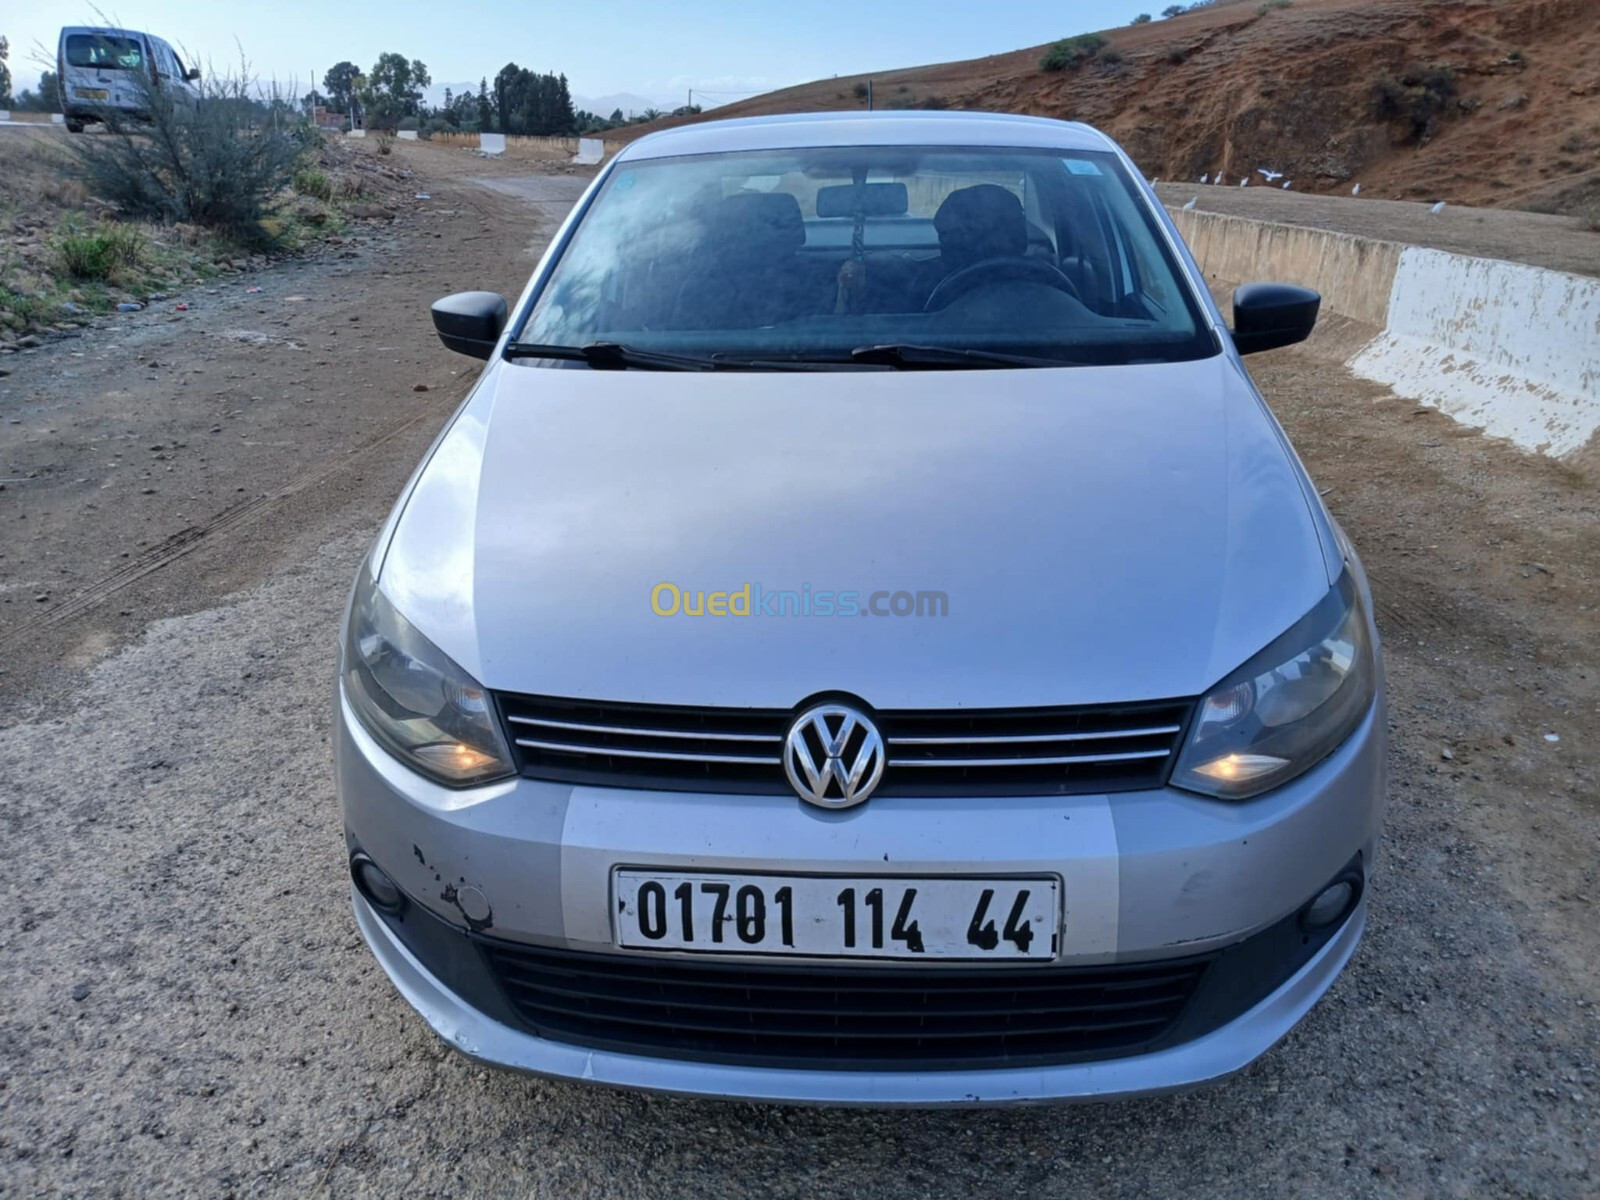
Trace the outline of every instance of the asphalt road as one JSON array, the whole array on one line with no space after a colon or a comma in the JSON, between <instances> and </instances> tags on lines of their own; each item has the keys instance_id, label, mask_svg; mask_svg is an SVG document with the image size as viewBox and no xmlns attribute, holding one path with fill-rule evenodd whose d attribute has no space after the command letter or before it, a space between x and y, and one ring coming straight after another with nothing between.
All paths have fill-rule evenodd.
<instances>
[{"instance_id":1,"label":"asphalt road","mask_svg":"<svg viewBox=\"0 0 1600 1200\"><path fill-rule=\"evenodd\" d=\"M1367 558L1380 599L1393 701L1392 808L1367 942L1331 994L1283 1044L1236 1079L1203 1093L1118 1104L1006 1111L882 1112L795 1109L655 1098L485 1071L439 1045L393 992L354 932L329 763L329 695L337 617L360 554L449 403L429 398L381 454L311 438L239 438L285 480L329 470L265 514L209 529L196 549L28 634L34 667L0 679L0 996L0 1195L342 1195L632 1197L1224 1196L1585 1197L1600 1193L1600 1031L1593 958L1595 685L1593 486L1478 438L1461 439L1298 351L1264 359L1255 373ZM477 254L518 276L549 226L494 208L478 218L405 221L308 311L316 327L358 287L363 314L392 301L394 330L441 257ZM87 419L49 381L101 333L15 358L0 417L44 430ZM329 377L377 380L391 395L422 370L452 397L449 356L317 343ZM378 420L385 399L351 383L331 389L294 361L281 370L352 425ZM206 507L185 484L150 517L152 545ZM17 491L0 495L6 554L20 526ZM244 387L270 403L278 377L264 358ZM44 608L82 593L101 577L86 563ZM63 486L105 449L94 441L57 469ZM142 446L150 413L124 405L116 418ZM448 205L454 167L417 156ZM81 378L72 395L92 409L98 386ZM220 453L197 479L239 468ZM165 361L156 327L140 352Z\"/></svg>"}]
</instances>

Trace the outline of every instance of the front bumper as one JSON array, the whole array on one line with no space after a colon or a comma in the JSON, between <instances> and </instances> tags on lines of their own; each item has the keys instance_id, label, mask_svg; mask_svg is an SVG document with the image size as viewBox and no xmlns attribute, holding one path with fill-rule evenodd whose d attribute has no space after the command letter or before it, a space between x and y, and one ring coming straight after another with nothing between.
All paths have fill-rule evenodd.
<instances>
[{"instance_id":1,"label":"front bumper","mask_svg":"<svg viewBox=\"0 0 1600 1200\"><path fill-rule=\"evenodd\" d=\"M1055 874L1061 878L1066 919L1057 963L1067 966L1177 960L1238 945L1292 915L1357 855L1370 873L1384 801L1384 712L1379 702L1347 743L1311 772L1270 794L1244 804L1226 804L1168 789L1106 796L880 799L854 810L827 813L786 797L631 791L517 779L463 792L434 786L403 767L372 741L341 698L336 729L338 782L350 846L371 856L420 908L454 930L509 942L616 957L610 929L610 884L613 867L872 875ZM481 996L444 957L415 952L358 894L354 903L362 933L399 990L446 1042L482 1061L546 1075L680 1094L808 1103L937 1105L1103 1098L1183 1089L1224 1077L1265 1052L1304 1016L1351 956L1365 926L1364 901L1306 961L1227 1020L1186 1041L1123 1057L1019 1066L893 1070L753 1065L636 1053L537 1037L503 1006L465 998Z\"/></svg>"}]
</instances>

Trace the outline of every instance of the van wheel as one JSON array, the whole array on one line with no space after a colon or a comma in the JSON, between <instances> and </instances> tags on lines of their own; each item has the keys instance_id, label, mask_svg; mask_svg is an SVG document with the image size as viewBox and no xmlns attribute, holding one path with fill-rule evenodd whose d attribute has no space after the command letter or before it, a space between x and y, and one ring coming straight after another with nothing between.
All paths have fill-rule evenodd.
<instances>
[{"instance_id":1,"label":"van wheel","mask_svg":"<svg viewBox=\"0 0 1600 1200\"><path fill-rule=\"evenodd\" d=\"M82 133L86 127L82 121L67 121L66 128L69 133Z\"/></svg>"}]
</instances>

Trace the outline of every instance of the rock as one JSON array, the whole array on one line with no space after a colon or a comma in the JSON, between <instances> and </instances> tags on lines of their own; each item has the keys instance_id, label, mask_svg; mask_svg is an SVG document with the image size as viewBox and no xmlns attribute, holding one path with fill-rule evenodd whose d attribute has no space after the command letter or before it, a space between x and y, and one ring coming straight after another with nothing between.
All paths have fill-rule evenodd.
<instances>
[{"instance_id":1,"label":"rock","mask_svg":"<svg viewBox=\"0 0 1600 1200\"><path fill-rule=\"evenodd\" d=\"M418 383L413 385L412 391L421 393L429 391L429 385L422 383Z\"/></svg>"},{"instance_id":2,"label":"rock","mask_svg":"<svg viewBox=\"0 0 1600 1200\"><path fill-rule=\"evenodd\" d=\"M1453 761L1454 757L1452 751L1448 748L1441 749L1441 758L1446 761Z\"/></svg>"},{"instance_id":3,"label":"rock","mask_svg":"<svg viewBox=\"0 0 1600 1200\"><path fill-rule=\"evenodd\" d=\"M72 986L71 993L72 999L77 1002L81 1002L88 998L91 992L91 985L85 982L81 982Z\"/></svg>"},{"instance_id":4,"label":"rock","mask_svg":"<svg viewBox=\"0 0 1600 1200\"><path fill-rule=\"evenodd\" d=\"M1524 107L1528 102L1528 96L1523 93L1519 93L1502 100L1496 107L1502 111L1508 111Z\"/></svg>"},{"instance_id":5,"label":"rock","mask_svg":"<svg viewBox=\"0 0 1600 1200\"><path fill-rule=\"evenodd\" d=\"M23 349L29 349L36 348L42 345L41 339L34 335L29 334L22 337L16 343L17 347Z\"/></svg>"}]
</instances>

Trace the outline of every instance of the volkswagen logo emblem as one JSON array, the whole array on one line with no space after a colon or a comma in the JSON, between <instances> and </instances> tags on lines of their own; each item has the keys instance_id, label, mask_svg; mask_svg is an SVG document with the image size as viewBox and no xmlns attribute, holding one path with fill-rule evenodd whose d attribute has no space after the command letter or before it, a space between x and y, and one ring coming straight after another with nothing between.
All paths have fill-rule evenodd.
<instances>
[{"instance_id":1,"label":"volkswagen logo emblem","mask_svg":"<svg viewBox=\"0 0 1600 1200\"><path fill-rule=\"evenodd\" d=\"M883 739L874 724L860 712L845 705L823 704L803 712L790 727L784 745L784 764L787 777L801 799L827 809L844 809L865 801L877 787L884 771L886 755Z\"/></svg>"}]
</instances>

